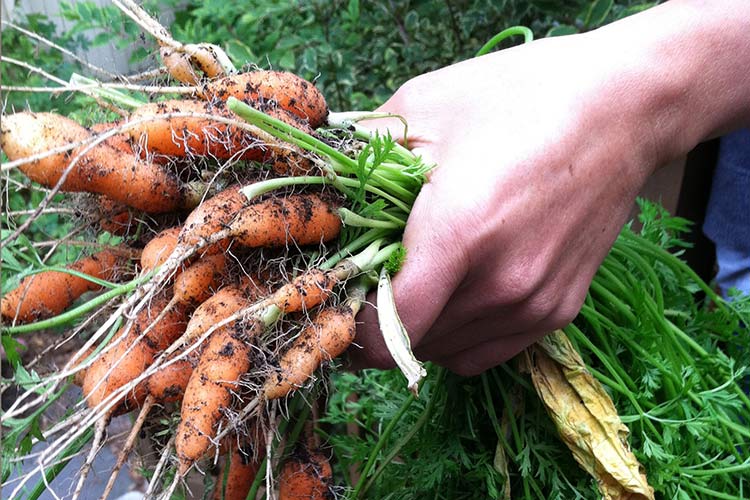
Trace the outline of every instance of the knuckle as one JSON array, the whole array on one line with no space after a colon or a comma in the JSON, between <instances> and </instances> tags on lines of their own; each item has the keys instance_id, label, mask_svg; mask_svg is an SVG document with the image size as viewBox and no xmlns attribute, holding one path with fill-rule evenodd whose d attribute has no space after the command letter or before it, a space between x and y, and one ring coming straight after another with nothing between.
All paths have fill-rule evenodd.
<instances>
[{"instance_id":1,"label":"knuckle","mask_svg":"<svg viewBox=\"0 0 750 500\"><path fill-rule=\"evenodd\" d=\"M570 324L578 315L585 299L585 293L574 293L569 295L568 300L564 301L558 308L556 312L557 320L561 327Z\"/></svg>"},{"instance_id":2,"label":"knuckle","mask_svg":"<svg viewBox=\"0 0 750 500\"><path fill-rule=\"evenodd\" d=\"M542 278L533 271L533 266L513 265L500 276L496 279L496 283L494 297L496 304L501 305L519 304L529 299L537 290Z\"/></svg>"},{"instance_id":3,"label":"knuckle","mask_svg":"<svg viewBox=\"0 0 750 500\"><path fill-rule=\"evenodd\" d=\"M558 298L553 290L543 290L543 291L534 295L530 298L528 300L525 307L527 316L530 322L540 322L553 315L558 311Z\"/></svg>"}]
</instances>

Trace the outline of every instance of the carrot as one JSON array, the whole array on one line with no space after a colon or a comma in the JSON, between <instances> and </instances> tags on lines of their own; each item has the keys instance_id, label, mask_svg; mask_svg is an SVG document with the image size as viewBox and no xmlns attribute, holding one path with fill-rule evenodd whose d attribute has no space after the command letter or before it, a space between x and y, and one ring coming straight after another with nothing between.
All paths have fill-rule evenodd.
<instances>
[{"instance_id":1,"label":"carrot","mask_svg":"<svg viewBox=\"0 0 750 500\"><path fill-rule=\"evenodd\" d=\"M158 323L152 326L152 322L168 304L166 296L162 294L153 299L150 305L138 313L133 326L129 330L122 329L117 333L115 338L120 340L118 344L104 353L88 368L83 387L83 391L87 398L87 402L90 407L95 407L113 392L136 378L154 361L156 354L168 346L184 332L187 321L185 308L178 305L162 317ZM115 411L128 410L142 402L146 395L144 385L140 384L115 407ZM149 327L150 331L140 338Z\"/></svg>"},{"instance_id":2,"label":"carrot","mask_svg":"<svg viewBox=\"0 0 750 500\"><path fill-rule=\"evenodd\" d=\"M308 380L323 361L329 361L343 353L350 345L356 333L355 312L350 306L343 304L339 306L321 310L312 321L312 323L304 328L288 350L284 353L279 361L279 371L271 375L264 385L263 390L266 399L274 399L283 397L303 385Z\"/></svg>"},{"instance_id":3,"label":"carrot","mask_svg":"<svg viewBox=\"0 0 750 500\"><path fill-rule=\"evenodd\" d=\"M250 204L240 190L241 186L233 186L203 203L190 214L179 237L179 246L188 248L208 238L223 229L228 229L227 237L233 237L234 241L248 247L266 247L283 246L289 244L305 245L328 241L337 237L341 228L341 220L334 210L332 205L315 194L300 194L283 197L274 197Z\"/></svg>"},{"instance_id":4,"label":"carrot","mask_svg":"<svg viewBox=\"0 0 750 500\"><path fill-rule=\"evenodd\" d=\"M240 210L248 203L247 199L240 191L243 186L235 185L220 192L197 206L188 216L183 225L183 229L179 236L178 241L181 247L191 247L226 227Z\"/></svg>"},{"instance_id":5,"label":"carrot","mask_svg":"<svg viewBox=\"0 0 750 500\"><path fill-rule=\"evenodd\" d=\"M325 272L318 269L310 269L303 274L293 279L290 283L286 284L274 293L271 299L274 304L286 313L297 312L310 309L320 304L332 295L334 287L339 281L336 275L331 272Z\"/></svg>"},{"instance_id":6,"label":"carrot","mask_svg":"<svg viewBox=\"0 0 750 500\"><path fill-rule=\"evenodd\" d=\"M254 297L248 294L248 289L235 285L222 288L204 302L194 311L186 328L185 333L182 338L178 340L178 344L185 345L190 344L196 340L213 326L243 308L251 305Z\"/></svg>"},{"instance_id":7,"label":"carrot","mask_svg":"<svg viewBox=\"0 0 750 500\"><path fill-rule=\"evenodd\" d=\"M199 78L194 69L194 65L203 72L204 76L211 78L225 75L226 71L216 54L215 47L209 44L194 44L182 45L179 50L165 44L161 44L160 51L160 55L170 75L177 80L188 85L195 85L199 82Z\"/></svg>"},{"instance_id":8,"label":"carrot","mask_svg":"<svg viewBox=\"0 0 750 500\"><path fill-rule=\"evenodd\" d=\"M69 364L76 363L81 363L87 359L95 350L93 346L86 350L83 354L75 353ZM73 375L72 379L72 383L77 386L82 387L84 382L86 373L86 368L78 371Z\"/></svg>"},{"instance_id":9,"label":"carrot","mask_svg":"<svg viewBox=\"0 0 750 500\"><path fill-rule=\"evenodd\" d=\"M302 448L286 461L282 467L279 479L279 500L321 500L334 498L330 487L332 480L332 470L328 458L317 452L310 452Z\"/></svg>"},{"instance_id":10,"label":"carrot","mask_svg":"<svg viewBox=\"0 0 750 500\"><path fill-rule=\"evenodd\" d=\"M249 341L264 330L262 321L255 320L241 324L221 327L212 334L186 387L181 409L181 419L176 432L175 448L179 463L179 474L184 475L191 465L209 452L223 413L231 405L232 393L238 391L240 377L250 369L250 350Z\"/></svg>"},{"instance_id":11,"label":"carrot","mask_svg":"<svg viewBox=\"0 0 750 500\"><path fill-rule=\"evenodd\" d=\"M223 462L219 472L212 496L212 500L245 500L255 479L260 466L257 452L253 448L259 448L252 446L248 437L241 437L234 435L229 435L228 445L230 449L227 459Z\"/></svg>"},{"instance_id":12,"label":"carrot","mask_svg":"<svg viewBox=\"0 0 750 500\"><path fill-rule=\"evenodd\" d=\"M141 267L144 272L150 272L165 262L176 247L181 229L180 227L171 227L163 230L156 234L145 246L141 254Z\"/></svg>"},{"instance_id":13,"label":"carrot","mask_svg":"<svg viewBox=\"0 0 750 500\"><path fill-rule=\"evenodd\" d=\"M196 85L199 79L192 67L189 56L183 52L178 51L166 45L160 46L160 56L170 75L178 81L187 85Z\"/></svg>"},{"instance_id":14,"label":"carrot","mask_svg":"<svg viewBox=\"0 0 750 500\"><path fill-rule=\"evenodd\" d=\"M145 390L153 397L156 402L165 403L175 402L181 400L193 370L191 362L185 359L180 359L160 368L145 381L146 386Z\"/></svg>"},{"instance_id":15,"label":"carrot","mask_svg":"<svg viewBox=\"0 0 750 500\"><path fill-rule=\"evenodd\" d=\"M233 158L258 161L274 161L276 151L286 159L290 150L300 153L293 145L281 143L270 137L261 138L249 131L206 118L187 116L169 116L175 113L189 113L207 114L236 120L236 115L226 109L221 101L214 103L203 101L186 99L165 101L147 104L136 109L131 115L131 120L148 118L148 120L130 129L131 137L142 146L146 152L182 157L187 156L212 156L219 159ZM289 118L285 111L270 109L268 113L295 126L299 125L298 121Z\"/></svg>"},{"instance_id":16,"label":"carrot","mask_svg":"<svg viewBox=\"0 0 750 500\"><path fill-rule=\"evenodd\" d=\"M221 253L211 255L206 255L194 262L186 269L176 277L173 287L173 301L185 304L199 304L211 297L213 291L219 287L223 278L226 261L226 256Z\"/></svg>"},{"instance_id":17,"label":"carrot","mask_svg":"<svg viewBox=\"0 0 750 500\"><path fill-rule=\"evenodd\" d=\"M127 133L119 133L107 138L104 143L118 150L128 154L134 153L130 137ZM96 135L104 133L122 125L122 122L116 121L118 122L104 122L95 124L89 127L90 132Z\"/></svg>"},{"instance_id":18,"label":"carrot","mask_svg":"<svg viewBox=\"0 0 750 500\"><path fill-rule=\"evenodd\" d=\"M70 306L85 292L100 290L101 286L89 280L60 271L45 271L22 279L19 286L5 295L0 302L0 309L2 316L19 322L26 323L58 315ZM83 258L66 267L101 280L111 280L124 271L127 263L133 255L132 251L123 247L112 247Z\"/></svg>"},{"instance_id":19,"label":"carrot","mask_svg":"<svg viewBox=\"0 0 750 500\"><path fill-rule=\"evenodd\" d=\"M106 143L100 143L83 154L60 187L63 191L88 192L106 195L115 200L148 213L161 213L194 206L197 201L195 192L187 185L157 165L116 149ZM92 133L71 119L52 113L36 113L22 112L3 117L0 138L1 147L12 161L92 138ZM18 168L32 180L48 187L54 186L60 180L70 161L85 150L87 146L81 146L70 151L49 156L22 165Z\"/></svg>"},{"instance_id":20,"label":"carrot","mask_svg":"<svg viewBox=\"0 0 750 500\"><path fill-rule=\"evenodd\" d=\"M330 203L326 202L317 195L309 194L290 195L282 198L274 197L248 205L239 212L229 226L231 234L235 242L248 247L279 247L291 244L301 245L316 244L332 240L338 236L341 228L341 220Z\"/></svg>"},{"instance_id":21,"label":"carrot","mask_svg":"<svg viewBox=\"0 0 750 500\"><path fill-rule=\"evenodd\" d=\"M292 73L287 72L258 70L229 76L209 82L203 88L203 93L206 99L215 99L226 100L231 96L251 104L255 102L266 103L275 103L281 108L307 121L312 128L317 128L325 123L328 115L328 108L325 99L318 89L311 83Z\"/></svg>"}]
</instances>

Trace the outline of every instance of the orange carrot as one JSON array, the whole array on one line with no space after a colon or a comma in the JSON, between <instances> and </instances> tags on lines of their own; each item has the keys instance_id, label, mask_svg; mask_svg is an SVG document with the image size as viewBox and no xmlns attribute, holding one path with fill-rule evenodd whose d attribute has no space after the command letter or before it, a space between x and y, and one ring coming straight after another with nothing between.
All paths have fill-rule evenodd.
<instances>
[{"instance_id":1,"label":"orange carrot","mask_svg":"<svg viewBox=\"0 0 750 500\"><path fill-rule=\"evenodd\" d=\"M148 213L161 213L196 205L196 193L174 176L157 165L116 149L106 143L100 143L83 154L69 173L61 187L62 191L88 192L104 194L115 200ZM92 133L71 119L51 113L36 113L22 112L3 117L0 140L2 148L11 160L27 157L91 138ZM72 159L85 150L85 145L66 152L53 155L19 166L20 170L32 180L48 187L53 186L59 181Z\"/></svg>"},{"instance_id":2,"label":"orange carrot","mask_svg":"<svg viewBox=\"0 0 750 500\"><path fill-rule=\"evenodd\" d=\"M112 136L105 140L104 143L118 150L128 154L134 153L129 134L124 133L120 133ZM119 122L104 122L95 124L89 127L89 129L92 133L97 135L100 134L105 133L123 124Z\"/></svg>"},{"instance_id":3,"label":"orange carrot","mask_svg":"<svg viewBox=\"0 0 750 500\"><path fill-rule=\"evenodd\" d=\"M136 378L154 361L156 354L167 347L184 332L187 321L185 308L178 305L167 312L155 326L140 340L140 337L169 302L164 294L153 299L149 306L138 313L133 326L128 330L121 329L114 338L120 340L116 346L100 355L87 371L82 390L86 396L89 407L95 407L113 392ZM114 411L127 410L138 405L146 395L144 384L140 384L123 399Z\"/></svg>"},{"instance_id":4,"label":"orange carrot","mask_svg":"<svg viewBox=\"0 0 750 500\"><path fill-rule=\"evenodd\" d=\"M188 304L199 304L207 300L220 285L224 275L224 269L226 265L226 256L221 253L213 255L208 255L202 256L176 277L173 287L173 300L179 303Z\"/></svg>"},{"instance_id":5,"label":"orange carrot","mask_svg":"<svg viewBox=\"0 0 750 500\"><path fill-rule=\"evenodd\" d=\"M186 345L190 344L199 338L213 326L243 308L252 304L253 297L248 295L246 290L236 285L226 287L221 289L205 301L194 311L188 324L184 335L179 341L181 345Z\"/></svg>"},{"instance_id":6,"label":"orange carrot","mask_svg":"<svg viewBox=\"0 0 750 500\"><path fill-rule=\"evenodd\" d=\"M279 479L279 500L323 500L333 498L330 487L332 480L332 470L328 459L320 453L314 452L310 453L302 448L286 461L282 467Z\"/></svg>"},{"instance_id":7,"label":"orange carrot","mask_svg":"<svg viewBox=\"0 0 750 500\"><path fill-rule=\"evenodd\" d=\"M248 437L241 437L229 434L228 441L229 453L222 465L219 472L212 496L212 500L245 500L255 479L260 466L259 455L257 451L258 446L252 446Z\"/></svg>"},{"instance_id":8,"label":"orange carrot","mask_svg":"<svg viewBox=\"0 0 750 500\"><path fill-rule=\"evenodd\" d=\"M178 236L181 230L181 227L173 227L162 230L149 241L144 248L141 254L141 267L144 272L150 272L165 262L176 247L178 242Z\"/></svg>"},{"instance_id":9,"label":"orange carrot","mask_svg":"<svg viewBox=\"0 0 750 500\"><path fill-rule=\"evenodd\" d=\"M200 81L192 66L189 55L183 53L163 44L160 48L160 56L170 75L177 80L187 85L195 85Z\"/></svg>"},{"instance_id":10,"label":"orange carrot","mask_svg":"<svg viewBox=\"0 0 750 500\"><path fill-rule=\"evenodd\" d=\"M292 73L287 72L258 70L229 76L207 83L203 88L203 94L208 99L220 99L225 101L231 96L251 104L256 102L277 104L281 108L307 121L312 128L317 128L325 123L328 113L328 108L325 99L318 89L311 83Z\"/></svg>"},{"instance_id":11,"label":"orange carrot","mask_svg":"<svg viewBox=\"0 0 750 500\"><path fill-rule=\"evenodd\" d=\"M317 244L329 241L337 237L341 228L341 220L330 203L324 201L317 194L308 194L290 195L286 197L274 197L248 205L239 212L230 224L231 234L235 242L248 247L279 247L292 244L301 245Z\"/></svg>"},{"instance_id":12,"label":"orange carrot","mask_svg":"<svg viewBox=\"0 0 750 500\"><path fill-rule=\"evenodd\" d=\"M356 333L355 314L350 306L343 304L337 307L324 309L317 314L310 325L305 327L279 361L279 371L272 374L264 385L263 390L266 399L274 399L283 397L305 384L322 362L329 361L343 353L351 344Z\"/></svg>"},{"instance_id":13,"label":"orange carrot","mask_svg":"<svg viewBox=\"0 0 750 500\"><path fill-rule=\"evenodd\" d=\"M233 392L238 392L240 377L250 369L250 349L249 342L263 330L263 323L258 320L237 325L227 326L217 329L210 337L190 378L184 394L181 410L181 419L176 432L175 448L179 463L179 474L183 475L192 464L207 454L212 446L212 441L222 417L223 412L230 407Z\"/></svg>"},{"instance_id":14,"label":"orange carrot","mask_svg":"<svg viewBox=\"0 0 750 500\"><path fill-rule=\"evenodd\" d=\"M131 137L148 152L181 157L193 155L198 156L212 156L219 159L233 158L258 161L274 161L276 152L287 158L289 150L300 151L291 145L282 143L270 137L262 139L246 130L210 119L190 116L170 116L176 113L186 113L207 114L236 120L236 115L226 109L222 100L215 103L196 100L171 100L147 104L136 109L131 115L131 120L148 119L130 130ZM268 114L297 126L298 122L288 117L287 113L282 110L268 110Z\"/></svg>"},{"instance_id":15,"label":"orange carrot","mask_svg":"<svg viewBox=\"0 0 750 500\"><path fill-rule=\"evenodd\" d=\"M191 247L226 227L236 215L248 202L247 198L240 191L243 186L235 185L220 192L214 196L206 200L195 208L186 219L178 240L181 247Z\"/></svg>"},{"instance_id":16,"label":"orange carrot","mask_svg":"<svg viewBox=\"0 0 750 500\"><path fill-rule=\"evenodd\" d=\"M289 283L283 286L276 291L271 298L272 302L284 312L287 313L298 312L310 309L320 304L332 295L333 289L339 281L334 273L330 272L325 272L318 269L310 269L303 274L295 278Z\"/></svg>"},{"instance_id":17,"label":"orange carrot","mask_svg":"<svg viewBox=\"0 0 750 500\"><path fill-rule=\"evenodd\" d=\"M60 314L85 292L100 290L101 286L89 280L60 271L45 271L23 279L18 287L6 294L0 302L0 311L4 317L24 323L51 317ZM68 268L102 280L112 280L126 269L126 264L134 254L131 250L121 247L112 247L83 258L68 266Z\"/></svg>"},{"instance_id":18,"label":"orange carrot","mask_svg":"<svg viewBox=\"0 0 750 500\"><path fill-rule=\"evenodd\" d=\"M145 382L147 392L153 397L156 402L165 403L175 402L181 400L193 370L191 362L185 359L180 359L160 368L151 375Z\"/></svg>"},{"instance_id":19,"label":"orange carrot","mask_svg":"<svg viewBox=\"0 0 750 500\"><path fill-rule=\"evenodd\" d=\"M337 237L341 228L341 221L331 204L312 193L291 195L284 197L272 197L249 205L239 186L233 186L203 203L190 214L179 237L179 245L186 248L196 244L223 229L228 229L235 242L250 247L266 247L283 246L289 244L306 245L329 241Z\"/></svg>"}]
</instances>

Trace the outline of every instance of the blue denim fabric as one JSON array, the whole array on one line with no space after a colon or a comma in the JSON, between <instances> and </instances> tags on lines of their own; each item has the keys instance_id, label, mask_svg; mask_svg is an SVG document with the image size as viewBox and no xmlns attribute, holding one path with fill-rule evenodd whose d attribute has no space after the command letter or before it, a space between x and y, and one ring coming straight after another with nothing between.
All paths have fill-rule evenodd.
<instances>
[{"instance_id":1,"label":"blue denim fabric","mask_svg":"<svg viewBox=\"0 0 750 500\"><path fill-rule=\"evenodd\" d=\"M719 154L703 229L705 234L715 243L719 270L715 280L725 296L729 288L736 288L746 294L750 294L750 129L742 129L725 136L720 141Z\"/></svg>"}]
</instances>

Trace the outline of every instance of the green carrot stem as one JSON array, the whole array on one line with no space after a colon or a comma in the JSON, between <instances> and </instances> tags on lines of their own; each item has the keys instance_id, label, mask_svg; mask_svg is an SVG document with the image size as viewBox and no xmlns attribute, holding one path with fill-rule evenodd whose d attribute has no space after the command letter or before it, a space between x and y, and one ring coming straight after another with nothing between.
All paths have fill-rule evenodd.
<instances>
[{"instance_id":1,"label":"green carrot stem","mask_svg":"<svg viewBox=\"0 0 750 500\"><path fill-rule=\"evenodd\" d=\"M619 240L638 251L648 253L655 257L668 266L678 275L685 275L691 280L715 303L716 307L727 313L728 311L723 299L709 286L688 266L681 260L666 250L655 244L628 231L623 231Z\"/></svg>"},{"instance_id":2,"label":"green carrot stem","mask_svg":"<svg viewBox=\"0 0 750 500\"><path fill-rule=\"evenodd\" d=\"M372 485L383 472L387 466L389 466L401 450L417 433L429 419L432 415L434 406L437 399L436 395L433 393L428 403L419 418L409 430L393 447L388 454L383 459L378 467L361 490L360 495L364 495ZM435 380L435 386L438 387L442 384L444 378L445 370L440 370Z\"/></svg>"},{"instance_id":3,"label":"green carrot stem","mask_svg":"<svg viewBox=\"0 0 750 500\"><path fill-rule=\"evenodd\" d=\"M231 96L227 101L227 107L243 119L282 140L287 140L303 148L328 157L335 160L353 171L356 167L354 160L314 137L300 130L255 109Z\"/></svg>"},{"instance_id":4,"label":"green carrot stem","mask_svg":"<svg viewBox=\"0 0 750 500\"><path fill-rule=\"evenodd\" d=\"M628 305L624 303L608 290L597 282L594 280L591 284L591 291L601 296L606 302L612 306L632 325L637 325L638 321Z\"/></svg>"},{"instance_id":5,"label":"green carrot stem","mask_svg":"<svg viewBox=\"0 0 750 500\"><path fill-rule=\"evenodd\" d=\"M405 222L401 221L398 222L391 220L390 221L373 219L364 217L344 207L338 209L339 216L345 226L362 227L388 229L399 229L405 227Z\"/></svg>"},{"instance_id":6,"label":"green carrot stem","mask_svg":"<svg viewBox=\"0 0 750 500\"><path fill-rule=\"evenodd\" d=\"M375 241L382 238L387 234L388 230L374 228L367 231L335 253L319 266L321 270L326 270L330 269L343 259L349 257L361 249Z\"/></svg>"},{"instance_id":7,"label":"green carrot stem","mask_svg":"<svg viewBox=\"0 0 750 500\"><path fill-rule=\"evenodd\" d=\"M640 255L631 248L624 246L618 246L611 250L616 254L620 254L632 262L643 273L650 283L656 301L658 314L663 316L664 305L664 301L662 289L662 285L652 266L647 263Z\"/></svg>"},{"instance_id":8,"label":"green carrot stem","mask_svg":"<svg viewBox=\"0 0 750 500\"><path fill-rule=\"evenodd\" d=\"M135 98L123 92L110 88L97 86L97 87L86 88L85 94L99 97L128 108L137 108L143 106L147 102ZM101 82L81 75L73 72L69 81L72 86L91 85L100 85Z\"/></svg>"},{"instance_id":9,"label":"green carrot stem","mask_svg":"<svg viewBox=\"0 0 750 500\"><path fill-rule=\"evenodd\" d=\"M33 275L49 271L58 272L72 275L106 288L116 288L118 284L107 281L81 272L70 268L55 266L47 266L27 272L24 277Z\"/></svg>"},{"instance_id":10,"label":"green carrot stem","mask_svg":"<svg viewBox=\"0 0 750 500\"><path fill-rule=\"evenodd\" d=\"M520 35L524 35L524 43L530 43L533 39L533 32L528 28L524 26L513 26L502 31L494 36L477 51L475 57L479 57L488 53L503 40L511 36Z\"/></svg>"},{"instance_id":11,"label":"green carrot stem","mask_svg":"<svg viewBox=\"0 0 750 500\"><path fill-rule=\"evenodd\" d=\"M368 477L375 464L376 458L393 432L395 428L411 405L416 399L414 395L410 393L406 398L397 412L389 422L373 448L363 469L359 480L352 493L352 498L359 498L364 493L363 489L368 481Z\"/></svg>"}]
</instances>

